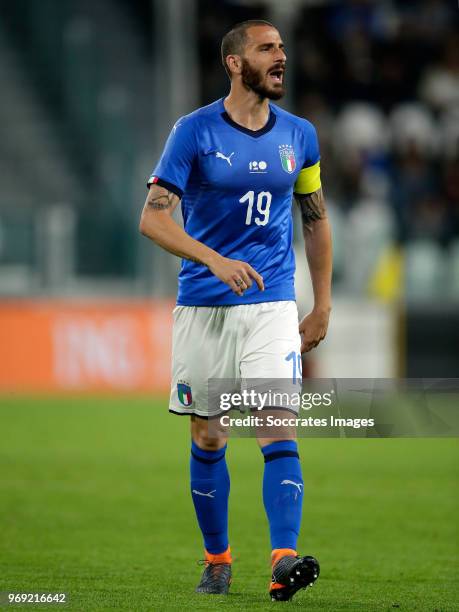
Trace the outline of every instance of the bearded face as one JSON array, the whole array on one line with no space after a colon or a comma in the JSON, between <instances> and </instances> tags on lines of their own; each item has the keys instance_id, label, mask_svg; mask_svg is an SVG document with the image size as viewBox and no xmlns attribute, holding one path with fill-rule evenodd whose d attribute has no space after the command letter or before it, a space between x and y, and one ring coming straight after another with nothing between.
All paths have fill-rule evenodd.
<instances>
[{"instance_id":1,"label":"bearded face","mask_svg":"<svg viewBox=\"0 0 459 612\"><path fill-rule=\"evenodd\" d=\"M285 62L276 64L271 66L266 70L252 66L247 58L241 58L242 64L242 70L241 75L243 84L246 89L254 91L260 98L267 98L273 100L280 100L285 94L284 80L285 66Z\"/></svg>"}]
</instances>

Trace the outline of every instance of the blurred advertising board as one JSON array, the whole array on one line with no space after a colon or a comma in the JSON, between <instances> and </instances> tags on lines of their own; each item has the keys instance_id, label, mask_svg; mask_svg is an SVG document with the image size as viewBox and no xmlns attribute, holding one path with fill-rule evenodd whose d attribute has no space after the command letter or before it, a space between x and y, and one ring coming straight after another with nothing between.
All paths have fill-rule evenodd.
<instances>
[{"instance_id":1,"label":"blurred advertising board","mask_svg":"<svg viewBox=\"0 0 459 612\"><path fill-rule=\"evenodd\" d=\"M0 392L45 392L68 391L95 392L131 391L142 392L167 392L170 387L170 363L173 302L153 300L123 301L93 301L38 300L34 301L6 301L0 304Z\"/></svg>"}]
</instances>

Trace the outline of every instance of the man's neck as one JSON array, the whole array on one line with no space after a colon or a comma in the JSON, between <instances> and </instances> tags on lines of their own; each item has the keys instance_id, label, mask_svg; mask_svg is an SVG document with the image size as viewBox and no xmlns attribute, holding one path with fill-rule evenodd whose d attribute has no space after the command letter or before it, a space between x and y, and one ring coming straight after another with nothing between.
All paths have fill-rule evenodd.
<instances>
[{"instance_id":1,"label":"man's neck","mask_svg":"<svg viewBox=\"0 0 459 612\"><path fill-rule=\"evenodd\" d=\"M229 94L224 100L224 107L231 119L238 124L250 130L256 131L263 128L266 124L269 118L269 100L266 98L261 99L252 91L248 91L244 90L235 92L233 86Z\"/></svg>"}]
</instances>

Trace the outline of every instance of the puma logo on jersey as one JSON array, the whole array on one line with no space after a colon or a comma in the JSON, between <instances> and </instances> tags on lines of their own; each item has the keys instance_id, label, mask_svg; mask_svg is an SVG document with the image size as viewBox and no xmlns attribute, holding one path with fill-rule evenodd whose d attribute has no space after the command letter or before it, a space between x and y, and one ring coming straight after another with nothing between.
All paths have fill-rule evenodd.
<instances>
[{"instance_id":1,"label":"puma logo on jersey","mask_svg":"<svg viewBox=\"0 0 459 612\"><path fill-rule=\"evenodd\" d=\"M216 492L216 489L211 491L207 493L198 491L199 490L193 489L192 492L197 495L204 496L212 498L214 498L214 495L211 495Z\"/></svg>"},{"instance_id":2,"label":"puma logo on jersey","mask_svg":"<svg viewBox=\"0 0 459 612\"><path fill-rule=\"evenodd\" d=\"M298 488L298 489L301 494L303 485L302 483L297 483L293 481L286 479L281 482L281 485L285 485L290 484Z\"/></svg>"},{"instance_id":3,"label":"puma logo on jersey","mask_svg":"<svg viewBox=\"0 0 459 612\"><path fill-rule=\"evenodd\" d=\"M219 158L226 160L230 166L232 166L231 159L231 158L234 154L234 152L233 152L228 156L226 156L222 153L218 151L216 153L216 157Z\"/></svg>"}]
</instances>

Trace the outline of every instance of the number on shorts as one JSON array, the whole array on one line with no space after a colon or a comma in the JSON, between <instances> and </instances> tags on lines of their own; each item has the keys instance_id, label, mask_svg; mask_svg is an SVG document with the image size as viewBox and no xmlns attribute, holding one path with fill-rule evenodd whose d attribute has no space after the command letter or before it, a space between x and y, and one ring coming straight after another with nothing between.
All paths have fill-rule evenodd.
<instances>
[{"instance_id":1,"label":"number on shorts","mask_svg":"<svg viewBox=\"0 0 459 612\"><path fill-rule=\"evenodd\" d=\"M302 363L301 354L294 351L291 351L285 358L286 361L292 361L292 380L294 384L297 383L302 384ZM298 376L296 375L298 371Z\"/></svg>"}]
</instances>

